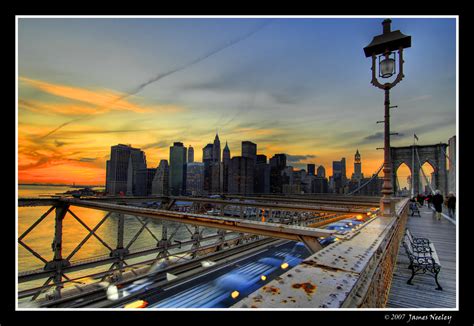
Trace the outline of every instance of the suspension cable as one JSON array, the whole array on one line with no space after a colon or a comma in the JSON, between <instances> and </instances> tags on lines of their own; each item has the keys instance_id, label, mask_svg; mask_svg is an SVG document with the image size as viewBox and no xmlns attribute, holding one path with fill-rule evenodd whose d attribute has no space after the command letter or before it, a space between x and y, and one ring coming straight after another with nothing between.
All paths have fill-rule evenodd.
<instances>
[{"instance_id":1,"label":"suspension cable","mask_svg":"<svg viewBox=\"0 0 474 326\"><path fill-rule=\"evenodd\" d=\"M455 165L452 161L451 159L447 154L441 146L441 149L446 158L448 159L451 165Z\"/></svg>"},{"instance_id":2,"label":"suspension cable","mask_svg":"<svg viewBox=\"0 0 474 326\"><path fill-rule=\"evenodd\" d=\"M434 192L434 190L431 185L431 181L430 183L429 181L423 170L420 159L419 160L419 155L417 150L415 146L415 150L417 158L420 168L420 170L421 170L426 182L431 190L433 194Z\"/></svg>"},{"instance_id":3,"label":"suspension cable","mask_svg":"<svg viewBox=\"0 0 474 326\"><path fill-rule=\"evenodd\" d=\"M360 186L358 188L351 192L345 195L347 196L351 195L358 191L364 187L377 177L381 170L382 170L383 166L383 163L380 168L377 171L367 182Z\"/></svg>"}]
</instances>

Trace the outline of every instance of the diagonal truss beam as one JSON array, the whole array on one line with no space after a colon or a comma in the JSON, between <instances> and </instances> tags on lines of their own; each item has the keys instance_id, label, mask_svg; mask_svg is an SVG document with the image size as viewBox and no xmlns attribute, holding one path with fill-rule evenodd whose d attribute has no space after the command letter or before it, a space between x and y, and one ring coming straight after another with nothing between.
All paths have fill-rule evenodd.
<instances>
[{"instance_id":1,"label":"diagonal truss beam","mask_svg":"<svg viewBox=\"0 0 474 326\"><path fill-rule=\"evenodd\" d=\"M77 216L69 209L68 208L68 212L85 228L99 241L108 249L112 252L114 250L103 240L91 229Z\"/></svg>"},{"instance_id":2,"label":"diagonal truss beam","mask_svg":"<svg viewBox=\"0 0 474 326\"><path fill-rule=\"evenodd\" d=\"M55 209L55 206L51 206L44 214L27 229L19 238L18 241L20 241L36 227L39 223L51 213L51 211Z\"/></svg>"},{"instance_id":3,"label":"diagonal truss beam","mask_svg":"<svg viewBox=\"0 0 474 326\"><path fill-rule=\"evenodd\" d=\"M143 231L146 227L149 222L149 220L148 220L144 223L142 221L142 225L138 232L135 235L131 240L126 247L127 251L130 248L133 243L137 240L139 236Z\"/></svg>"},{"instance_id":4,"label":"diagonal truss beam","mask_svg":"<svg viewBox=\"0 0 474 326\"><path fill-rule=\"evenodd\" d=\"M149 233L157 242L158 243L160 241L146 225L149 222L144 223L138 216L135 216L135 217L141 224L145 226L145 228Z\"/></svg>"},{"instance_id":5,"label":"diagonal truss beam","mask_svg":"<svg viewBox=\"0 0 474 326\"><path fill-rule=\"evenodd\" d=\"M65 259L69 261L82 247L88 240L100 227L107 219L111 214L111 212L108 212L104 217L94 228L95 229L90 230L89 234L84 238L68 256L68 257Z\"/></svg>"},{"instance_id":6,"label":"diagonal truss beam","mask_svg":"<svg viewBox=\"0 0 474 326\"><path fill-rule=\"evenodd\" d=\"M18 243L21 245L32 254L37 258L43 262L43 263L47 264L49 262L45 259L39 254L23 242L24 241L18 240Z\"/></svg>"}]
</instances>

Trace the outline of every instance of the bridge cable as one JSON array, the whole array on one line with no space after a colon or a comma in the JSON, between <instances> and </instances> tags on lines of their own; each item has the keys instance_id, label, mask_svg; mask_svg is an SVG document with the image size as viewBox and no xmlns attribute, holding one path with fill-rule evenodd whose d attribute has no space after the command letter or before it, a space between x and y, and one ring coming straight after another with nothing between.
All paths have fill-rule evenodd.
<instances>
[{"instance_id":1,"label":"bridge cable","mask_svg":"<svg viewBox=\"0 0 474 326\"><path fill-rule=\"evenodd\" d=\"M382 169L383 167L383 163L381 166L371 178L367 182L360 186L358 188L347 194L345 195L347 196L351 195L358 191L367 185L376 178Z\"/></svg>"},{"instance_id":2,"label":"bridge cable","mask_svg":"<svg viewBox=\"0 0 474 326\"><path fill-rule=\"evenodd\" d=\"M417 158L420 168L420 170L421 170L426 182L428 185L432 192L433 193L435 192L433 188L432 187L432 186L424 172L424 171L422 167L417 148L415 146L415 150Z\"/></svg>"},{"instance_id":3,"label":"bridge cable","mask_svg":"<svg viewBox=\"0 0 474 326\"><path fill-rule=\"evenodd\" d=\"M443 153L449 161L451 165L455 165L452 161L451 159L447 154L441 146L441 149Z\"/></svg>"}]
</instances>

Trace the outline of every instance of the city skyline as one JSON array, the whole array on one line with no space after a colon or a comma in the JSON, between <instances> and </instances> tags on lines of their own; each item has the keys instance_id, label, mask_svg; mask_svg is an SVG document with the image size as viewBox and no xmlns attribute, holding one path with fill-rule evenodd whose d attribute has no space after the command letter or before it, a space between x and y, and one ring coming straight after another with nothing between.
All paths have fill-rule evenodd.
<instances>
[{"instance_id":1,"label":"city skyline","mask_svg":"<svg viewBox=\"0 0 474 326\"><path fill-rule=\"evenodd\" d=\"M240 142L247 140L258 144L257 154L273 155L279 153L289 154L288 165L304 169L308 163L325 166L327 175L332 175L332 162L346 157L348 177L353 173L353 156L358 148L362 158L362 174L370 176L382 164L383 153L374 149L383 145L383 129L375 121L383 119L383 94L370 85L370 63L361 51L381 29L381 18L337 18L175 19L20 19L18 26L18 154L19 182L42 182L103 184L110 147L121 142L146 151L148 167L157 167L161 159L169 160L169 147L176 141L195 148L195 162L202 162L202 148L213 139L217 129L222 143L227 141L233 157L240 155ZM405 52L405 79L391 94L393 104L399 107L392 112L392 130L402 136L392 138L392 146L412 145L414 132L420 139L420 144L447 142L456 132L456 20L452 18L393 18L392 27L412 36L414 45Z\"/></svg>"}]
</instances>

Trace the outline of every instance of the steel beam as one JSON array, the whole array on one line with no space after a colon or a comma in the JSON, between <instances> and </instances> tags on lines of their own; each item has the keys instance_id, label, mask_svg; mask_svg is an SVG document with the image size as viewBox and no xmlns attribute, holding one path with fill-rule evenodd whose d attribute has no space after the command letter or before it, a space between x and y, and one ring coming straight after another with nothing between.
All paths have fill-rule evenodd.
<instances>
[{"instance_id":1,"label":"steel beam","mask_svg":"<svg viewBox=\"0 0 474 326\"><path fill-rule=\"evenodd\" d=\"M230 230L239 232L256 234L266 236L296 241L300 241L302 236L315 238L323 236L326 237L336 233L336 231L298 226L294 226L272 223L244 220L238 218L220 217L206 215L186 213L135 207L77 199L61 199L62 202L72 205L132 215L162 220L167 220L213 228Z\"/></svg>"},{"instance_id":2,"label":"steel beam","mask_svg":"<svg viewBox=\"0 0 474 326\"><path fill-rule=\"evenodd\" d=\"M269 196L261 197L227 196L229 198L241 199L241 201L235 201L209 198L176 196L131 197L84 197L83 200L98 202L142 203L147 201L156 200L163 200L166 204L163 208L168 210L174 205L176 201L186 201L196 203L205 203L222 205L245 206L245 207L270 208L295 211L316 211L365 213L368 207L373 207L378 206L378 202L354 200L346 198L341 198L337 200L329 199L317 199L291 198L267 195ZM59 201L65 199L69 199L69 197L56 198L58 199L44 198L19 198L18 203L19 206L41 206L54 205ZM244 200L251 200L256 202L244 202Z\"/></svg>"}]
</instances>

